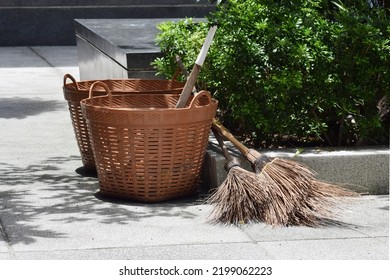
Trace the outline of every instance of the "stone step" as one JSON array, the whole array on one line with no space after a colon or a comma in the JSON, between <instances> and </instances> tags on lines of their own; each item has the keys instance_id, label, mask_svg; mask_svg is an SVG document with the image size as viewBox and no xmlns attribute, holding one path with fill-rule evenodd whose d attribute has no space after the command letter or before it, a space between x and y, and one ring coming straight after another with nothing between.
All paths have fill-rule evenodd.
<instances>
[{"instance_id":1,"label":"stone step","mask_svg":"<svg viewBox=\"0 0 390 280\"><path fill-rule=\"evenodd\" d=\"M208 0L21 0L17 1L13 0L1 0L0 7L26 7L63 6L116 6L139 5L204 5L209 3Z\"/></svg>"},{"instance_id":2,"label":"stone step","mask_svg":"<svg viewBox=\"0 0 390 280\"><path fill-rule=\"evenodd\" d=\"M81 80L113 79L134 78L143 78L156 79L156 72L151 62L162 55L160 49L156 43L156 37L159 32L157 25L162 22L169 21L178 21L178 18L152 18L132 19L126 18L124 19L75 19L75 25L76 39L78 52L80 76ZM204 18L197 18L192 21L204 21Z\"/></svg>"},{"instance_id":3,"label":"stone step","mask_svg":"<svg viewBox=\"0 0 390 280\"><path fill-rule=\"evenodd\" d=\"M76 45L74 26L74 19L101 18L166 18L203 17L211 12L215 6L206 4L207 1L196 2L196 0L166 1L158 1L154 0L144 1L139 0L133 1L119 1L115 0L107 1L78 1L74 0L70 1L54 1L43 0L39 1L10 1L0 4L0 46L25 46L48 45Z\"/></svg>"}]
</instances>

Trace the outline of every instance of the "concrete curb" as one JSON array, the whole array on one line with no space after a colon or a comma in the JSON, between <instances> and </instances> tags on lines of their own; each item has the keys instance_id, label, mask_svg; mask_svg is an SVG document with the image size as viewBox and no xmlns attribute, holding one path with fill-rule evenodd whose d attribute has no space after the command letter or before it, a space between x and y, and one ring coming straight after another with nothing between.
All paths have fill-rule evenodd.
<instances>
[{"instance_id":1,"label":"concrete curb","mask_svg":"<svg viewBox=\"0 0 390 280\"><path fill-rule=\"evenodd\" d=\"M265 150L261 152L270 157L288 158L303 163L317 172L317 178L325 181L338 183L349 189L366 194L389 194L389 160L390 152L388 147L384 146L369 146L371 147L351 148L305 148L303 152L296 156L296 149ZM219 149L217 142L213 136L210 136L210 144L206 154L205 167L203 179L212 188L218 187L226 178L227 173L224 168L225 159ZM242 158L243 167L248 170L252 171L250 163L240 155L238 151L230 142L226 142L232 155Z\"/></svg>"}]
</instances>

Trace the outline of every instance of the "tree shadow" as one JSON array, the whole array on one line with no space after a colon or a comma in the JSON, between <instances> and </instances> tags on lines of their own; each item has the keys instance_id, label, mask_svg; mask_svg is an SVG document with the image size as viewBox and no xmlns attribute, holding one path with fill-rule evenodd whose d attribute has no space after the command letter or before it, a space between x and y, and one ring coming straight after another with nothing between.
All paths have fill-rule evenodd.
<instances>
[{"instance_id":1,"label":"tree shadow","mask_svg":"<svg viewBox=\"0 0 390 280\"><path fill-rule=\"evenodd\" d=\"M68 157L54 157L44 160L41 164L22 167L6 163L0 163L0 216L4 231L8 236L8 241L11 245L19 243L30 244L40 237L47 238L67 238L66 234L58 230L49 230L42 228L42 224L34 222L43 217L49 222L71 225L80 222L93 220L101 224L120 225L127 224L158 216L163 217L178 217L188 219L193 219L197 216L188 208L194 205L205 203L200 196L189 197L158 203L149 204L113 198L102 197L99 193L98 179L93 177L84 177L73 171L69 171L69 165L79 164L80 159L77 155Z\"/></svg>"},{"instance_id":2,"label":"tree shadow","mask_svg":"<svg viewBox=\"0 0 390 280\"><path fill-rule=\"evenodd\" d=\"M38 213L36 206L27 201L32 194L23 190L8 190L6 191L0 191L1 212L0 216L1 222L1 230L3 238L8 245L13 245L18 243L29 244L34 243L38 237L49 238L63 238L67 237L63 233L45 229L42 229L38 226L28 224L29 221L33 221Z\"/></svg>"},{"instance_id":3,"label":"tree shadow","mask_svg":"<svg viewBox=\"0 0 390 280\"><path fill-rule=\"evenodd\" d=\"M38 115L45 112L55 111L64 109L65 103L63 102L52 100L45 100L33 98L27 98L13 97L11 98L0 98L0 118L7 119L13 119L11 118L19 119L23 119L30 116Z\"/></svg>"}]
</instances>

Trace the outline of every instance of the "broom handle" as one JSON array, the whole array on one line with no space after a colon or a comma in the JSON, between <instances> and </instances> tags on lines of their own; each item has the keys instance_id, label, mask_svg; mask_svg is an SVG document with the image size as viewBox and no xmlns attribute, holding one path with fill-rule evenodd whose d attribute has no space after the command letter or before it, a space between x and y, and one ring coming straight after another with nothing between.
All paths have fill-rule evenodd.
<instances>
[{"instance_id":1,"label":"broom handle","mask_svg":"<svg viewBox=\"0 0 390 280\"><path fill-rule=\"evenodd\" d=\"M222 135L234 144L241 153L245 156L249 153L249 149L232 135L218 120L214 118L212 121L212 128L216 130Z\"/></svg>"},{"instance_id":2,"label":"broom handle","mask_svg":"<svg viewBox=\"0 0 390 280\"><path fill-rule=\"evenodd\" d=\"M212 26L209 30L207 36L200 52L195 63L191 72L180 95L180 97L177 104L176 103L176 108L184 108L194 87L201 68L203 64L212 41L216 31L217 26Z\"/></svg>"},{"instance_id":3,"label":"broom handle","mask_svg":"<svg viewBox=\"0 0 390 280\"><path fill-rule=\"evenodd\" d=\"M214 134L222 151L224 156L227 161L231 161L233 158L229 153L227 148L223 141L223 140L218 130L213 127L212 128L213 134Z\"/></svg>"},{"instance_id":4,"label":"broom handle","mask_svg":"<svg viewBox=\"0 0 390 280\"><path fill-rule=\"evenodd\" d=\"M175 60L179 67L179 69L181 72L186 78L187 79L189 75L189 74L182 61L179 55L176 55L175 58Z\"/></svg>"},{"instance_id":5,"label":"broom handle","mask_svg":"<svg viewBox=\"0 0 390 280\"><path fill-rule=\"evenodd\" d=\"M180 95L180 97L177 104L176 103L176 108L184 108L187 103L188 99L192 92L192 90L196 82L198 75L202 66L195 64L191 72Z\"/></svg>"},{"instance_id":6,"label":"broom handle","mask_svg":"<svg viewBox=\"0 0 390 280\"><path fill-rule=\"evenodd\" d=\"M218 120L214 118L212 122L212 128L213 132L217 139L224 153L226 159L226 155L223 149L224 144L220 142L220 136L221 134L225 137L235 145L244 156L247 156L250 150L234 137ZM176 63L178 64L179 68L184 75L188 78L188 73L184 66L180 57L180 56L176 55ZM229 159L230 161L231 157L229 154ZM194 89L194 90L196 94L196 89ZM217 137L217 133L218 135L219 137Z\"/></svg>"},{"instance_id":7,"label":"broom handle","mask_svg":"<svg viewBox=\"0 0 390 280\"><path fill-rule=\"evenodd\" d=\"M218 136L222 135L225 137L235 145L244 156L245 156L249 153L249 149L245 146L232 135L218 120L214 118L212 122L212 129L222 149L223 149L219 140L216 134L218 134ZM188 73L185 68L180 57L181 56L176 55L176 61L182 73L187 77L188 77ZM196 93L196 88L195 91Z\"/></svg>"}]
</instances>

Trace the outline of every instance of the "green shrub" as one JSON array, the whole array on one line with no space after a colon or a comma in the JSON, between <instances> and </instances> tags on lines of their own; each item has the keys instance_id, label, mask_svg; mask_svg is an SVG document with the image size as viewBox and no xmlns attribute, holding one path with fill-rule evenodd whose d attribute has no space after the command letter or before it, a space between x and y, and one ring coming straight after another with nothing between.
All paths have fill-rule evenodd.
<instances>
[{"instance_id":1,"label":"green shrub","mask_svg":"<svg viewBox=\"0 0 390 280\"><path fill-rule=\"evenodd\" d=\"M266 0L230 0L227 5L218 9L207 22L196 23L188 18L177 23L167 22L160 25L161 32L158 37L158 43L165 56L153 62L160 74L171 75L176 70L175 55L179 55L188 69L192 68L211 22L218 22L218 29L199 78L199 87L210 90L219 101L219 117L232 132L256 147L296 143L300 145L314 144L333 145L379 144L389 143L389 128L380 120L377 107L378 99L390 94L390 24L383 8L370 7L364 0L342 2L319 0L274 1Z\"/></svg>"}]
</instances>

